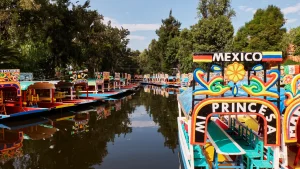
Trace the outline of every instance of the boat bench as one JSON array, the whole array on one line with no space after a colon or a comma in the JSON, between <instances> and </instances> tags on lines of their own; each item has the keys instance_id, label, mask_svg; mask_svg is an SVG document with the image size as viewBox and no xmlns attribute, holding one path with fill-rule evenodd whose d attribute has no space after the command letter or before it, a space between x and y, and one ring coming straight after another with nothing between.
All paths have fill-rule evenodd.
<instances>
[{"instance_id":1,"label":"boat bench","mask_svg":"<svg viewBox=\"0 0 300 169\"><path fill-rule=\"evenodd\" d=\"M193 146L194 152L194 163L195 169L201 169L199 168L209 169L209 165L207 161L205 155L204 157L203 151L199 145L195 145ZM184 124L181 125L185 136L188 147L190 149L189 139L188 132L187 132Z\"/></svg>"}]
</instances>

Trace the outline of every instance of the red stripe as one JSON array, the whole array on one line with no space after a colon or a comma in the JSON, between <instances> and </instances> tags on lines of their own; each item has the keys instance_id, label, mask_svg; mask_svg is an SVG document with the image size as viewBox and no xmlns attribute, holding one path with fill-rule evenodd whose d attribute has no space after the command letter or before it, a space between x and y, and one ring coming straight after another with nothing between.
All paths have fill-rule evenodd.
<instances>
[{"instance_id":1,"label":"red stripe","mask_svg":"<svg viewBox=\"0 0 300 169\"><path fill-rule=\"evenodd\" d=\"M269 58L267 59L262 59L262 61L282 61L282 58Z\"/></svg>"},{"instance_id":2,"label":"red stripe","mask_svg":"<svg viewBox=\"0 0 300 169\"><path fill-rule=\"evenodd\" d=\"M212 60L212 55L195 55L194 54L193 59L207 59Z\"/></svg>"}]
</instances>

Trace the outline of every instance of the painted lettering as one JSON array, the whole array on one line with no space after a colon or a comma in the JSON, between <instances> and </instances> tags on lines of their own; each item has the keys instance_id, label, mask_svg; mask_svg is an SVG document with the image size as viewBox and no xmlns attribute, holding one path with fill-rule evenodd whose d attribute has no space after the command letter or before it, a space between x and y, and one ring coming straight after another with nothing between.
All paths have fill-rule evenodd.
<instances>
[{"instance_id":1,"label":"painted lettering","mask_svg":"<svg viewBox=\"0 0 300 169\"><path fill-rule=\"evenodd\" d=\"M237 103L237 112L246 112L246 103L241 104L243 103Z\"/></svg>"},{"instance_id":2,"label":"painted lettering","mask_svg":"<svg viewBox=\"0 0 300 169\"><path fill-rule=\"evenodd\" d=\"M248 107L249 111L253 113L256 113L256 110L251 108L253 107L251 106L256 106L256 103L250 103Z\"/></svg>"},{"instance_id":3,"label":"painted lettering","mask_svg":"<svg viewBox=\"0 0 300 169\"><path fill-rule=\"evenodd\" d=\"M217 103L212 103L212 112L217 112L215 111L219 108L219 104Z\"/></svg>"},{"instance_id":4,"label":"painted lettering","mask_svg":"<svg viewBox=\"0 0 300 169\"><path fill-rule=\"evenodd\" d=\"M201 133L205 133L205 129L206 117L201 116L197 116L197 119L203 120L201 121L196 123L196 127L195 130L201 132Z\"/></svg>"},{"instance_id":5,"label":"painted lettering","mask_svg":"<svg viewBox=\"0 0 300 169\"><path fill-rule=\"evenodd\" d=\"M213 61L224 61L223 53L214 53L213 57Z\"/></svg>"},{"instance_id":6,"label":"painted lettering","mask_svg":"<svg viewBox=\"0 0 300 169\"><path fill-rule=\"evenodd\" d=\"M267 106L263 105L262 105L258 113L264 116L266 111Z\"/></svg>"},{"instance_id":7,"label":"painted lettering","mask_svg":"<svg viewBox=\"0 0 300 169\"><path fill-rule=\"evenodd\" d=\"M240 62L241 61L261 61L262 59L262 53L258 52L252 53L248 52L250 53L214 53L213 56L213 61L223 61L227 62L234 61Z\"/></svg>"},{"instance_id":8,"label":"painted lettering","mask_svg":"<svg viewBox=\"0 0 300 169\"><path fill-rule=\"evenodd\" d=\"M254 52L256 53L253 53L253 61L261 61L262 59L262 53L258 52Z\"/></svg>"},{"instance_id":9,"label":"painted lettering","mask_svg":"<svg viewBox=\"0 0 300 169\"><path fill-rule=\"evenodd\" d=\"M270 114L270 116L266 116L266 121L270 122L274 119L272 118L276 119L276 116L274 114Z\"/></svg>"},{"instance_id":10,"label":"painted lettering","mask_svg":"<svg viewBox=\"0 0 300 169\"><path fill-rule=\"evenodd\" d=\"M272 133L276 132L276 128L273 127L269 125L267 127L267 135L271 134Z\"/></svg>"},{"instance_id":11,"label":"painted lettering","mask_svg":"<svg viewBox=\"0 0 300 169\"><path fill-rule=\"evenodd\" d=\"M222 103L222 112L229 112L228 107L229 109L229 104L227 103Z\"/></svg>"}]
</instances>

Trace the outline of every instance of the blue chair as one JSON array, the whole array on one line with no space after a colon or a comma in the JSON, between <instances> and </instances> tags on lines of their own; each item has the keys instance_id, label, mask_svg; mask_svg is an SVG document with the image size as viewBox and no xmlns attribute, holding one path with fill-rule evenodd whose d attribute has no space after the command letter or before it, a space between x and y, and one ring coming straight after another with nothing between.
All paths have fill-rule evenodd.
<instances>
[{"instance_id":1,"label":"blue chair","mask_svg":"<svg viewBox=\"0 0 300 169\"><path fill-rule=\"evenodd\" d=\"M270 169L274 168L273 167L274 161L273 152L271 148L269 147L267 151L267 159L265 160L259 159L261 160L251 160L251 167L249 168L253 169L255 167L257 169L265 168Z\"/></svg>"}]
</instances>

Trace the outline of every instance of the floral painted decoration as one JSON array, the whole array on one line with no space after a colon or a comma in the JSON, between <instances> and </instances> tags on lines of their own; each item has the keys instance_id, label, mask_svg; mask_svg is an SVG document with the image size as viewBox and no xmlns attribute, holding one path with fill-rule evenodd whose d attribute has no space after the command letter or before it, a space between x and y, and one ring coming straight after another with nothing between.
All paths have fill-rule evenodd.
<instances>
[{"instance_id":1,"label":"floral painted decoration","mask_svg":"<svg viewBox=\"0 0 300 169\"><path fill-rule=\"evenodd\" d=\"M246 73L245 69L244 71L244 67L243 65L236 62L233 63L227 66L227 68L225 72L225 75L228 79L229 80L235 83L236 83L241 80L243 80Z\"/></svg>"}]
</instances>

